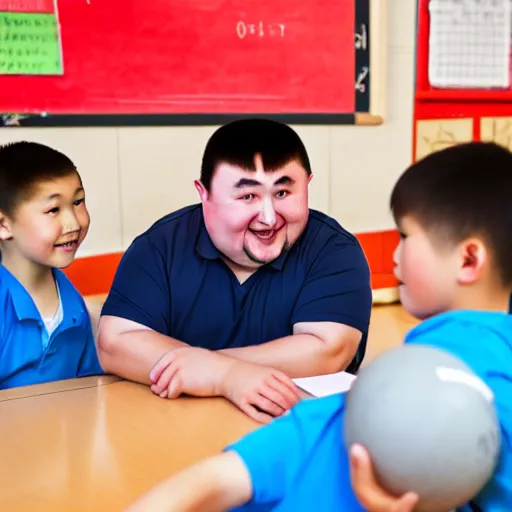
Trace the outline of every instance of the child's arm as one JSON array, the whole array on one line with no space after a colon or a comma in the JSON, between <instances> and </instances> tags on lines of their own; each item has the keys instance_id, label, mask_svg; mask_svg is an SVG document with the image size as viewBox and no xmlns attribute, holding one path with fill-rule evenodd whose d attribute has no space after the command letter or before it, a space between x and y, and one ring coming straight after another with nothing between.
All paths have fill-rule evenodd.
<instances>
[{"instance_id":1,"label":"child's arm","mask_svg":"<svg viewBox=\"0 0 512 512\"><path fill-rule=\"evenodd\" d=\"M228 451L200 462L187 468L159 484L137 500L124 512L185 512L189 511L222 512L249 501L252 495L252 486L250 476L245 465L239 456L234 451Z\"/></svg>"}]
</instances>

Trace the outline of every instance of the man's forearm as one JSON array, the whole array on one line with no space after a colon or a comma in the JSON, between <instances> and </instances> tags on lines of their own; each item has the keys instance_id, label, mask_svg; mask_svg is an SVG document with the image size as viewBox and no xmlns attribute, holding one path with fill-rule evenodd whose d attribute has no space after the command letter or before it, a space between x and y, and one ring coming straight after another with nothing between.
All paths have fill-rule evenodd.
<instances>
[{"instance_id":1,"label":"man's forearm","mask_svg":"<svg viewBox=\"0 0 512 512\"><path fill-rule=\"evenodd\" d=\"M259 345L221 350L221 352L234 358L254 363L273 367L285 373L292 378L311 376L337 372L347 367L354 355L347 350L333 350L322 340L314 335L306 334L295 334Z\"/></svg>"},{"instance_id":2,"label":"man's forearm","mask_svg":"<svg viewBox=\"0 0 512 512\"><path fill-rule=\"evenodd\" d=\"M154 365L164 354L173 349L188 346L187 344L175 339L150 330L141 329L118 334L115 340L109 340L108 335L100 334L98 345L98 354L102 367L106 373L111 373L126 379L150 385L149 374Z\"/></svg>"}]
</instances>

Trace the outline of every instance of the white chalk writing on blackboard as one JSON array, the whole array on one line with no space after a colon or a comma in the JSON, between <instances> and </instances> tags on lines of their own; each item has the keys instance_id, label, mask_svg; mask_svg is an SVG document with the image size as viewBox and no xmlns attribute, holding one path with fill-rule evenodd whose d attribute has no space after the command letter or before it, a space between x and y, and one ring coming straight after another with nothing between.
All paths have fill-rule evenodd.
<instances>
[{"instance_id":1,"label":"white chalk writing on blackboard","mask_svg":"<svg viewBox=\"0 0 512 512\"><path fill-rule=\"evenodd\" d=\"M20 121L30 116L25 115L15 114L14 114L4 114L1 116L2 120L2 124L5 126L20 126Z\"/></svg>"},{"instance_id":2,"label":"white chalk writing on blackboard","mask_svg":"<svg viewBox=\"0 0 512 512\"><path fill-rule=\"evenodd\" d=\"M367 29L365 24L361 24L360 28L360 32L356 32L355 35L355 46L356 50L367 50L368 46L368 44Z\"/></svg>"},{"instance_id":3,"label":"white chalk writing on blackboard","mask_svg":"<svg viewBox=\"0 0 512 512\"><path fill-rule=\"evenodd\" d=\"M358 75L358 76L355 83L355 87L359 92L364 93L366 90L366 85L364 84L364 80L365 80L369 73L369 68L366 66L364 66Z\"/></svg>"},{"instance_id":4,"label":"white chalk writing on blackboard","mask_svg":"<svg viewBox=\"0 0 512 512\"><path fill-rule=\"evenodd\" d=\"M247 23L243 21L238 21L236 25L236 33L239 39L244 39L250 37L265 37L282 38L285 34L285 25L281 23L267 23L260 21L253 23Z\"/></svg>"}]
</instances>

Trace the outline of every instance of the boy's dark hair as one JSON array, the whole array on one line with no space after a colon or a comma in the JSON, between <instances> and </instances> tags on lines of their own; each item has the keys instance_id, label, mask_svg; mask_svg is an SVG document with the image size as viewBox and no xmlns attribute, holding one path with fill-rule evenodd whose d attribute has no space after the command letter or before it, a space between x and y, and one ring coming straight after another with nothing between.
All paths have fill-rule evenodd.
<instances>
[{"instance_id":1,"label":"boy's dark hair","mask_svg":"<svg viewBox=\"0 0 512 512\"><path fill-rule=\"evenodd\" d=\"M398 224L405 216L409 216L444 243L456 244L474 235L484 240L492 252L502 283L506 286L512 285L512 245L510 238L512 231L512 153L495 143L472 142L458 145L433 153L410 166L397 181L391 196L390 204L393 215Z\"/></svg>"},{"instance_id":2,"label":"boy's dark hair","mask_svg":"<svg viewBox=\"0 0 512 512\"><path fill-rule=\"evenodd\" d=\"M265 170L269 172L276 171L295 159L306 171L309 176L311 172L310 162L305 148L300 138L294 130L285 124L267 119L244 119L229 123L216 130L207 143L203 156L200 179L206 190L210 191L212 179L217 165L221 163L226 163L240 167L248 171L255 171L254 160L256 154L260 153Z\"/></svg>"},{"instance_id":3,"label":"boy's dark hair","mask_svg":"<svg viewBox=\"0 0 512 512\"><path fill-rule=\"evenodd\" d=\"M27 198L35 185L42 181L54 179L67 176L73 172L77 172L74 164L68 157L56 150L42 144L23 141L0 145L0 211L9 216L13 214L19 203Z\"/></svg>"}]
</instances>

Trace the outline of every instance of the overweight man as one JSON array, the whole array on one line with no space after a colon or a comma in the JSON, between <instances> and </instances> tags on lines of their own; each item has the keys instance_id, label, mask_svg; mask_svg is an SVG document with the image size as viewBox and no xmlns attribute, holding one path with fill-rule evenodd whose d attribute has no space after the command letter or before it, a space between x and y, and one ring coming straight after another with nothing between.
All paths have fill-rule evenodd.
<instances>
[{"instance_id":1,"label":"overweight man","mask_svg":"<svg viewBox=\"0 0 512 512\"><path fill-rule=\"evenodd\" d=\"M372 302L369 267L357 239L330 217L308 207L308 187L313 175L306 150L297 133L287 125L264 119L245 119L224 125L213 134L205 147L199 181L194 182L201 202L168 214L136 238L123 256L100 318L98 352L104 370L130 380L150 385L152 392L163 398L174 398L184 394L199 396L224 396L255 420L265 423L282 414L300 400L299 391L291 379L346 370L355 373L364 356Z\"/></svg>"}]
</instances>

